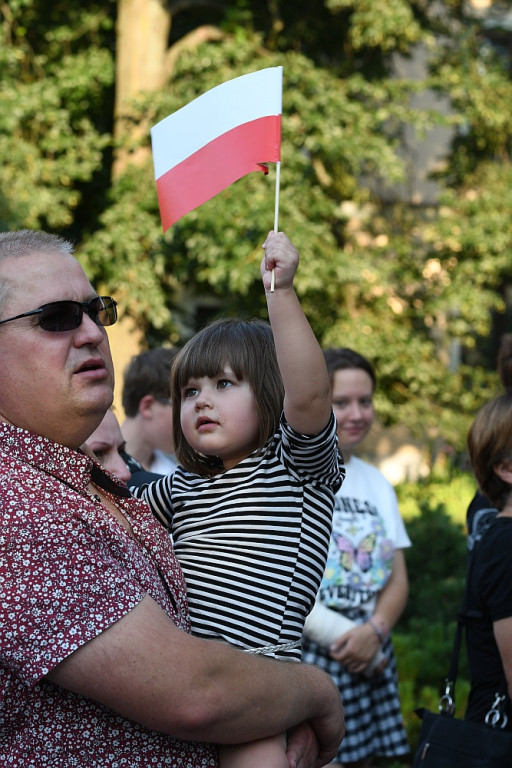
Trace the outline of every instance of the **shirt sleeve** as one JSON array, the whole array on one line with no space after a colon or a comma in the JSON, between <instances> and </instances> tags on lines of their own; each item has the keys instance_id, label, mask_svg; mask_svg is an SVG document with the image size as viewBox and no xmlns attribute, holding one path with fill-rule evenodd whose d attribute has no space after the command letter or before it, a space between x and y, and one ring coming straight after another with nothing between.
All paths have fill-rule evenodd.
<instances>
[{"instance_id":1,"label":"shirt sleeve","mask_svg":"<svg viewBox=\"0 0 512 768\"><path fill-rule=\"evenodd\" d=\"M345 475L345 470L342 457L338 447L336 420L333 412L331 412L331 418L323 431L316 435L305 435L295 432L288 424L283 413L281 419L282 441L282 460L292 474L299 478L302 483L327 486L335 493L340 489Z\"/></svg>"},{"instance_id":2,"label":"shirt sleeve","mask_svg":"<svg viewBox=\"0 0 512 768\"><path fill-rule=\"evenodd\" d=\"M410 547L412 544L399 509L398 501L395 490L391 484L389 484L389 507L391 511L391 516L390 535L394 543L395 549L404 549Z\"/></svg>"},{"instance_id":3,"label":"shirt sleeve","mask_svg":"<svg viewBox=\"0 0 512 768\"><path fill-rule=\"evenodd\" d=\"M166 475L160 479L149 483L145 483L140 486L131 486L130 491L138 498L142 499L147 502L152 512L160 523L169 529L172 529L173 514L172 499L172 490L174 475Z\"/></svg>"}]
</instances>

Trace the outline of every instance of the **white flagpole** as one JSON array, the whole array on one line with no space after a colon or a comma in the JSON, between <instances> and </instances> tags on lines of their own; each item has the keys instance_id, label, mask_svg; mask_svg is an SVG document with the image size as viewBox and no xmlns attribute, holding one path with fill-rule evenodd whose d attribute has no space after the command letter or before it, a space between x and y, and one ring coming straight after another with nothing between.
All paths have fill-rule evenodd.
<instances>
[{"instance_id":1,"label":"white flagpole","mask_svg":"<svg viewBox=\"0 0 512 768\"><path fill-rule=\"evenodd\" d=\"M274 232L278 233L278 225L279 203L280 179L280 170L281 162L277 160L276 165L276 185L275 204L274 227ZM275 274L274 269L272 269L271 276L271 287L270 289L271 293L274 292L275 282Z\"/></svg>"}]
</instances>

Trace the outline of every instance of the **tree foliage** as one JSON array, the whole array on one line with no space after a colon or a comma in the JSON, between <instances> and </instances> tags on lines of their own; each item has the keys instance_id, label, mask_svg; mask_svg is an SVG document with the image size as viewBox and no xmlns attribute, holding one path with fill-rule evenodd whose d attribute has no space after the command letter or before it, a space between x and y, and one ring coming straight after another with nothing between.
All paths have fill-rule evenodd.
<instances>
[{"instance_id":1,"label":"tree foliage","mask_svg":"<svg viewBox=\"0 0 512 768\"><path fill-rule=\"evenodd\" d=\"M273 227L275 175L251 174L180 220L165 236L161 231L154 184L149 135L150 126L218 83L265 66L284 66L282 164L278 222L302 252L296 290L322 344L354 346L375 361L380 380L378 409L386 422L403 421L427 438L462 445L469 417L496 385L489 335L494 318L507 317L507 287L511 279L510 105L512 92L507 44L511 39L497 12L511 3L494 4L491 16L475 16L469 3L453 0L433 4L425 0L308 0L236 0L232 2L169 2L170 30L166 87L133 93L127 111L134 130L114 131L116 2L13 0L1 6L0 84L0 220L4 227L44 227L80 241L82 262L97 285L115 294L122 308L144 328L148 341L183 341L209 312L265 314L258 268L264 236ZM453 131L446 155L435 169L439 200L419 200L407 192L414 158L403 138L408 130L420 140L439 124ZM418 98L427 91L451 104L446 114L418 107ZM113 157L124 152L123 173L112 174ZM428 62L423 73L413 67L419 50Z\"/></svg>"}]
</instances>

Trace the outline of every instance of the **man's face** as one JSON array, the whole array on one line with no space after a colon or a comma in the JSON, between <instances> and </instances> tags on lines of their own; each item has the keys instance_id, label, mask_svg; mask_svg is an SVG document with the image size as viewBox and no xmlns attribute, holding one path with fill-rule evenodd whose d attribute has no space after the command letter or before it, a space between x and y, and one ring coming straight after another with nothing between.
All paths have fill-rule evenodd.
<instances>
[{"instance_id":1,"label":"man's face","mask_svg":"<svg viewBox=\"0 0 512 768\"><path fill-rule=\"evenodd\" d=\"M108 340L105 329L97 325L84 313L81 325L72 331L52 332L41 329L38 324L38 315L18 319L0 326L0 419L24 428L73 448L80 446L101 421L113 398L114 375ZM84 302L96 295L78 262L70 255L55 252L50 254L37 254L0 261L0 274L10 285L9 295L0 310L0 319L8 318L37 308L46 303L65 300Z\"/></svg>"}]
</instances>

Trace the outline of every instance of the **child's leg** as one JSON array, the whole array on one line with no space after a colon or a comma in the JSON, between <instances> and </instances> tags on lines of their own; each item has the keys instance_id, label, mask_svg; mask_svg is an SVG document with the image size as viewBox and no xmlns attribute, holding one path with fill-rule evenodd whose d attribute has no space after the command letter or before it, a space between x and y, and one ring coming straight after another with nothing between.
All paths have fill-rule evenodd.
<instances>
[{"instance_id":1,"label":"child's leg","mask_svg":"<svg viewBox=\"0 0 512 768\"><path fill-rule=\"evenodd\" d=\"M290 768L286 755L286 739L285 734L239 745L223 745L219 747L219 768Z\"/></svg>"}]
</instances>

